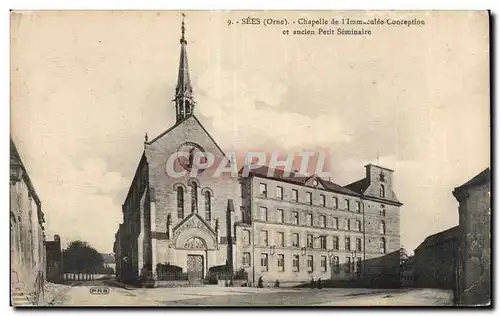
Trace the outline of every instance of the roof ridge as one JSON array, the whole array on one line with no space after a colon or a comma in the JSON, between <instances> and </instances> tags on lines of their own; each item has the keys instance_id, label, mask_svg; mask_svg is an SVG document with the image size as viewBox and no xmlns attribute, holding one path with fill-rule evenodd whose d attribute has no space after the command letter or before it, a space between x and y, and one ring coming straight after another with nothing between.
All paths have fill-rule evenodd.
<instances>
[{"instance_id":1,"label":"roof ridge","mask_svg":"<svg viewBox=\"0 0 500 316\"><path fill-rule=\"evenodd\" d=\"M315 176L323 181L323 185L326 191L330 191L345 194L351 195L360 196L360 194L343 186L328 180L322 178L317 175L313 174L312 176L306 175L301 175L297 176L292 172L290 172L290 175L286 177L281 176L275 172L273 176L269 177L267 172L262 172L271 169L282 171L282 170L274 168L270 168L269 166L262 166L255 169L251 169L249 173L267 178L291 182L299 185L303 185L310 179Z\"/></svg>"}]
</instances>

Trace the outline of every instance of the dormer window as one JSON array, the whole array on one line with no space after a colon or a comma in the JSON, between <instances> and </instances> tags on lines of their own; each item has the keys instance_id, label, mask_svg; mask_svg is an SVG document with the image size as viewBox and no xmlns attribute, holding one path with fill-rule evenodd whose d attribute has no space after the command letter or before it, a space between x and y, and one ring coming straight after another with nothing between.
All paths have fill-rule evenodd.
<instances>
[{"instance_id":1,"label":"dormer window","mask_svg":"<svg viewBox=\"0 0 500 316\"><path fill-rule=\"evenodd\" d=\"M380 197L385 198L385 187L382 183L380 186Z\"/></svg>"}]
</instances>

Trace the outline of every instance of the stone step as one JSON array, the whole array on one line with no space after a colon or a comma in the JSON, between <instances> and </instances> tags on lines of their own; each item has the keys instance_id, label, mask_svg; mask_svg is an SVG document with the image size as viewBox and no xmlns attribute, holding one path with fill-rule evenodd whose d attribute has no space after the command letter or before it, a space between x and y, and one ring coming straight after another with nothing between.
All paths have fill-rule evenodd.
<instances>
[{"instance_id":1,"label":"stone step","mask_svg":"<svg viewBox=\"0 0 500 316\"><path fill-rule=\"evenodd\" d=\"M34 306L31 302L27 301L20 301L16 302L16 300L13 304L14 307L29 306Z\"/></svg>"},{"instance_id":2,"label":"stone step","mask_svg":"<svg viewBox=\"0 0 500 316\"><path fill-rule=\"evenodd\" d=\"M13 297L12 302L14 306L32 306L34 305L28 298L24 296L25 297Z\"/></svg>"}]
</instances>

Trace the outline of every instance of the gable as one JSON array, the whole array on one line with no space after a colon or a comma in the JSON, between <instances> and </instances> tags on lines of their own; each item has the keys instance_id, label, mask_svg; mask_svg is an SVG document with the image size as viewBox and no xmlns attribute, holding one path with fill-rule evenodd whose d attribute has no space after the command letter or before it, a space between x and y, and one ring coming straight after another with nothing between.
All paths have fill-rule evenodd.
<instances>
[{"instance_id":1,"label":"gable","mask_svg":"<svg viewBox=\"0 0 500 316\"><path fill-rule=\"evenodd\" d=\"M306 180L305 185L311 187L319 189L325 190L325 185L324 187L323 183L320 178L314 175L312 176Z\"/></svg>"},{"instance_id":2,"label":"gable","mask_svg":"<svg viewBox=\"0 0 500 316\"><path fill-rule=\"evenodd\" d=\"M392 202L392 203L401 204L392 188L392 185L389 183L381 183L384 185L385 189L385 197L381 197L380 194L380 190L381 184L380 182L376 182L368 185L366 189L362 194L367 197L378 200L383 201L387 203Z\"/></svg>"},{"instance_id":3,"label":"gable","mask_svg":"<svg viewBox=\"0 0 500 316\"><path fill-rule=\"evenodd\" d=\"M194 115L191 115L155 138L151 141L145 143L146 149L146 153L149 163L152 168L164 168L168 158L173 154L177 153L180 146L186 143L197 145L206 152L210 153L214 156L216 161L222 160L225 156L225 154L212 137Z\"/></svg>"},{"instance_id":4,"label":"gable","mask_svg":"<svg viewBox=\"0 0 500 316\"><path fill-rule=\"evenodd\" d=\"M196 213L191 213L191 214L187 216L173 228L173 234L174 238L178 236L178 235L183 229L192 228L206 229L207 230L211 233L215 235L215 232L210 226L201 216Z\"/></svg>"},{"instance_id":5,"label":"gable","mask_svg":"<svg viewBox=\"0 0 500 316\"><path fill-rule=\"evenodd\" d=\"M195 235L199 241L203 244L206 249L215 249L217 245L217 234L203 218L196 213L192 213L186 217L173 228L173 243L175 247L180 249L188 247L186 244Z\"/></svg>"},{"instance_id":6,"label":"gable","mask_svg":"<svg viewBox=\"0 0 500 316\"><path fill-rule=\"evenodd\" d=\"M212 143L216 150L219 154L226 155L210 134L201 123L195 115L191 115L178 123L174 125L159 135L152 140L145 143L148 145L152 145L154 146L163 142L167 139L172 138L172 135L181 135L185 138L194 136L194 138L202 137L206 137L208 142Z\"/></svg>"},{"instance_id":7,"label":"gable","mask_svg":"<svg viewBox=\"0 0 500 316\"><path fill-rule=\"evenodd\" d=\"M155 222L155 232L166 232L168 228L165 220L169 213L172 220L170 229L178 226L192 210L192 185L196 182L197 192L198 210L204 213L204 192L211 192L211 208L212 218L225 218L226 203L229 198L237 201L240 194L237 177L233 177L231 173L226 172L220 176L213 176L221 162L227 159L224 153L211 136L194 115L192 115L149 142L145 142L145 154L147 158L149 177L150 201L156 204L151 216ZM185 164L190 161L184 156L180 159L180 152L188 155L191 149L197 152L201 151L214 157L214 163L210 169L200 170L195 176L191 171L197 169L191 169ZM183 207L182 211L176 207L181 198ZM219 233L225 233L226 225L221 225ZM207 233L205 241L210 244L207 239L213 239L206 229ZM208 225L213 228L215 224L213 219ZM181 187L184 188L179 195L177 190ZM241 205L237 202L236 209ZM179 217L179 212L183 213Z\"/></svg>"}]
</instances>

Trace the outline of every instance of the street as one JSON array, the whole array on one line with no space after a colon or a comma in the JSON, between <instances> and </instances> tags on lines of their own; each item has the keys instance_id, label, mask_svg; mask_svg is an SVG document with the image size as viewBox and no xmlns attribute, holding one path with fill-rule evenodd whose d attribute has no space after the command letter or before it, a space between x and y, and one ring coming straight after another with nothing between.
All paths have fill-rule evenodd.
<instances>
[{"instance_id":1,"label":"street","mask_svg":"<svg viewBox=\"0 0 500 316\"><path fill-rule=\"evenodd\" d=\"M53 302L52 306L448 306L452 305L452 291L432 289L398 289L394 290L374 289L347 289L337 288L321 289L260 288L207 286L195 287L161 288L143 288L131 289L109 286L109 294L90 294L90 289L95 286L104 286L96 281L92 284L82 284L65 288L64 293L58 296L58 300Z\"/></svg>"}]
</instances>

